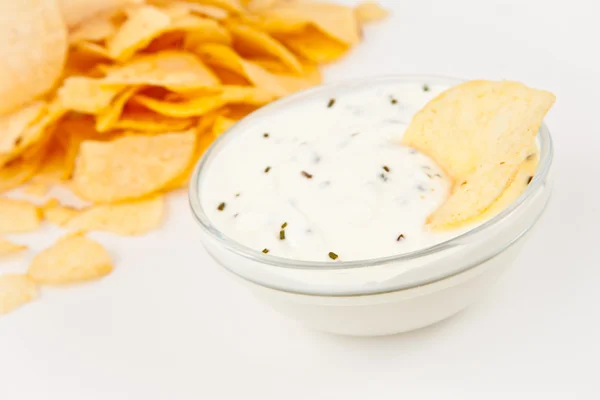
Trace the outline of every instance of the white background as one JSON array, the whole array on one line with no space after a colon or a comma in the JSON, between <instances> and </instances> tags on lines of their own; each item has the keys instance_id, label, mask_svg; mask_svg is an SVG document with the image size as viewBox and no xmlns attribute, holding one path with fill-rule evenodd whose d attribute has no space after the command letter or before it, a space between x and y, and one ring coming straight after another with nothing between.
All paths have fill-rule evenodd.
<instances>
[{"instance_id":1,"label":"white background","mask_svg":"<svg viewBox=\"0 0 600 400\"><path fill-rule=\"evenodd\" d=\"M309 332L257 302L243 288L223 273L202 248L183 193L171 199L169 220L164 229L141 238L119 239L109 235L94 235L109 247L117 260L116 272L100 282L66 289L44 289L40 299L0 319L0 399L112 399L348 399L409 398L463 399L522 398L600 399L598 384L600 348L600 236L597 229L600 222L600 130L597 119L600 114L600 29L598 0L478 0L382 0L395 14L385 23L365 29L365 42L345 60L327 70L328 81L386 73L430 73L469 78L512 79L555 92L558 100L547 120L556 145L554 197L537 233L532 237L515 265L483 302L436 326L396 337L365 339L345 338ZM37 251L51 243L59 232L50 230L27 237ZM4 271L23 270L28 262L22 258L0 264Z\"/></svg>"}]
</instances>

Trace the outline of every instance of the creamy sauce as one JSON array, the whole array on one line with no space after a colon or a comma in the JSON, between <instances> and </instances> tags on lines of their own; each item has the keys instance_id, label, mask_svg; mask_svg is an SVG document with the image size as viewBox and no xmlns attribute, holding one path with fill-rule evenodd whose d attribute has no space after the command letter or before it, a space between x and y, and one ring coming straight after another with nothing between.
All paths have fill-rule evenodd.
<instances>
[{"instance_id":1,"label":"creamy sauce","mask_svg":"<svg viewBox=\"0 0 600 400\"><path fill-rule=\"evenodd\" d=\"M240 130L235 131L207 166L206 176L200 189L200 200L211 223L225 235L256 251L293 259L333 262L370 259L400 254L432 246L460 233L433 233L426 229L425 220L448 196L452 182L434 162L419 152L401 145L400 140L413 115L431 99L448 87L415 82L349 89L302 99L264 118L250 118Z\"/></svg>"}]
</instances>

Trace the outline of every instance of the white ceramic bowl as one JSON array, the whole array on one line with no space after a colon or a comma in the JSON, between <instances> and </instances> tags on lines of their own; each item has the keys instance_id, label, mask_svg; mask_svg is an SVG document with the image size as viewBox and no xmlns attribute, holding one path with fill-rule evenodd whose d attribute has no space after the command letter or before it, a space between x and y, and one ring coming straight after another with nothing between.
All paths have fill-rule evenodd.
<instances>
[{"instance_id":1,"label":"white ceramic bowl","mask_svg":"<svg viewBox=\"0 0 600 400\"><path fill-rule=\"evenodd\" d=\"M462 80L432 76L417 76L411 75L374 78L322 86L290 96L264 107L245 118L216 140L200 161L190 182L190 205L200 226L199 235L207 250L216 261L244 283L257 295L279 311L313 329L338 334L368 336L394 334L420 328L442 320L456 313L475 301L488 290L516 257L530 232L545 210L551 191L552 140L546 126L542 125L538 135L540 161L534 178L522 195L503 211L484 223L461 235L432 247L400 255L368 260L332 263L299 261L262 254L227 237L212 225L204 212L199 195L207 167L223 147L255 122L264 119L309 97L328 96L370 85L414 81L453 85Z\"/></svg>"}]
</instances>

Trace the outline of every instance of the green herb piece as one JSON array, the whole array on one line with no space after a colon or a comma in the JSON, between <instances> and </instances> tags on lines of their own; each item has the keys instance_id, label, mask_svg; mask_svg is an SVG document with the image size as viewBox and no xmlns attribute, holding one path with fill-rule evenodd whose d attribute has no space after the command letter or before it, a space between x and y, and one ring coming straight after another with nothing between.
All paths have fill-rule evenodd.
<instances>
[{"instance_id":1,"label":"green herb piece","mask_svg":"<svg viewBox=\"0 0 600 400\"><path fill-rule=\"evenodd\" d=\"M286 223L285 221L281 226L282 229L285 229L288 225L287 221Z\"/></svg>"},{"instance_id":2,"label":"green herb piece","mask_svg":"<svg viewBox=\"0 0 600 400\"><path fill-rule=\"evenodd\" d=\"M354 137L358 135L359 135L360 132L356 132L350 135L353 137Z\"/></svg>"},{"instance_id":3,"label":"green herb piece","mask_svg":"<svg viewBox=\"0 0 600 400\"><path fill-rule=\"evenodd\" d=\"M398 243L399 242L405 239L405 235L404 234L400 234L397 238Z\"/></svg>"},{"instance_id":4,"label":"green herb piece","mask_svg":"<svg viewBox=\"0 0 600 400\"><path fill-rule=\"evenodd\" d=\"M284 230L280 230L279 237L280 240L285 240L285 232Z\"/></svg>"},{"instance_id":5,"label":"green herb piece","mask_svg":"<svg viewBox=\"0 0 600 400\"><path fill-rule=\"evenodd\" d=\"M386 172L390 172L390 168L388 166L384 165L383 168Z\"/></svg>"},{"instance_id":6,"label":"green herb piece","mask_svg":"<svg viewBox=\"0 0 600 400\"><path fill-rule=\"evenodd\" d=\"M271 169L271 167L269 166L265 168L264 173L268 173Z\"/></svg>"},{"instance_id":7,"label":"green herb piece","mask_svg":"<svg viewBox=\"0 0 600 400\"><path fill-rule=\"evenodd\" d=\"M327 106L328 108L332 108L334 105L336 101L335 98L331 98L333 99L330 99Z\"/></svg>"},{"instance_id":8,"label":"green herb piece","mask_svg":"<svg viewBox=\"0 0 600 400\"><path fill-rule=\"evenodd\" d=\"M262 253L266 254L269 253L269 249L266 248L262 250Z\"/></svg>"},{"instance_id":9,"label":"green herb piece","mask_svg":"<svg viewBox=\"0 0 600 400\"><path fill-rule=\"evenodd\" d=\"M339 256L335 253L333 252L329 252L329 254L328 254L331 259L334 260L338 259Z\"/></svg>"},{"instance_id":10,"label":"green herb piece","mask_svg":"<svg viewBox=\"0 0 600 400\"><path fill-rule=\"evenodd\" d=\"M398 103L398 100L393 97L392 96L390 101L392 105L394 105Z\"/></svg>"},{"instance_id":11,"label":"green herb piece","mask_svg":"<svg viewBox=\"0 0 600 400\"><path fill-rule=\"evenodd\" d=\"M269 133L264 133L263 136L265 138L269 138L270 134L269 136Z\"/></svg>"},{"instance_id":12,"label":"green herb piece","mask_svg":"<svg viewBox=\"0 0 600 400\"><path fill-rule=\"evenodd\" d=\"M536 155L536 153L531 153L533 154L529 154L526 158L527 161L534 159Z\"/></svg>"},{"instance_id":13,"label":"green herb piece","mask_svg":"<svg viewBox=\"0 0 600 400\"><path fill-rule=\"evenodd\" d=\"M235 197L240 197L241 193L237 193L236 192Z\"/></svg>"},{"instance_id":14,"label":"green herb piece","mask_svg":"<svg viewBox=\"0 0 600 400\"><path fill-rule=\"evenodd\" d=\"M529 185L533 179L533 176L530 176L527 181L527 185Z\"/></svg>"},{"instance_id":15,"label":"green herb piece","mask_svg":"<svg viewBox=\"0 0 600 400\"><path fill-rule=\"evenodd\" d=\"M308 179L312 179L313 177L313 175L305 171L301 171L301 174Z\"/></svg>"},{"instance_id":16,"label":"green herb piece","mask_svg":"<svg viewBox=\"0 0 600 400\"><path fill-rule=\"evenodd\" d=\"M378 176L385 182L387 182L388 178L384 173L382 173Z\"/></svg>"},{"instance_id":17,"label":"green herb piece","mask_svg":"<svg viewBox=\"0 0 600 400\"><path fill-rule=\"evenodd\" d=\"M426 84L424 84L423 87L423 91L426 92L430 91L430 87Z\"/></svg>"},{"instance_id":18,"label":"green herb piece","mask_svg":"<svg viewBox=\"0 0 600 400\"><path fill-rule=\"evenodd\" d=\"M227 204L223 202L219 204L217 208L219 211L223 211L225 209L226 205Z\"/></svg>"}]
</instances>

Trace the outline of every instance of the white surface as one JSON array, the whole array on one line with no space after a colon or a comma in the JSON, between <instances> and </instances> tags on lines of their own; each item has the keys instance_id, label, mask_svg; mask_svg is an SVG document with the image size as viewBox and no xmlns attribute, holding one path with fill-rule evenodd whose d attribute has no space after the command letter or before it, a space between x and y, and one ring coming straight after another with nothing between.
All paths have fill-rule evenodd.
<instances>
[{"instance_id":1,"label":"white surface","mask_svg":"<svg viewBox=\"0 0 600 400\"><path fill-rule=\"evenodd\" d=\"M600 353L598 224L600 220L599 164L600 134L597 121L600 83L598 7L596 0L548 1L387 0L381 2L396 10L394 17L382 25L366 29L366 42L341 64L329 69L330 80L384 73L435 73L470 78L510 78L553 91L559 98L547 121L556 145L555 194L545 217L515 264L484 302L441 324L401 336L372 339L341 338L305 331L262 305L212 263L200 245L184 194L172 199L168 226L143 238L121 239L97 234L117 258L117 270L103 282L66 289L43 290L42 299L0 320L0 399L89 399L311 399L400 398L410 392L411 399L430 398L490 399L505 398L584 399L598 398L597 373ZM35 235L36 250L48 244L55 238L47 232ZM13 264L25 267L26 262L20 259Z\"/></svg>"}]
</instances>

